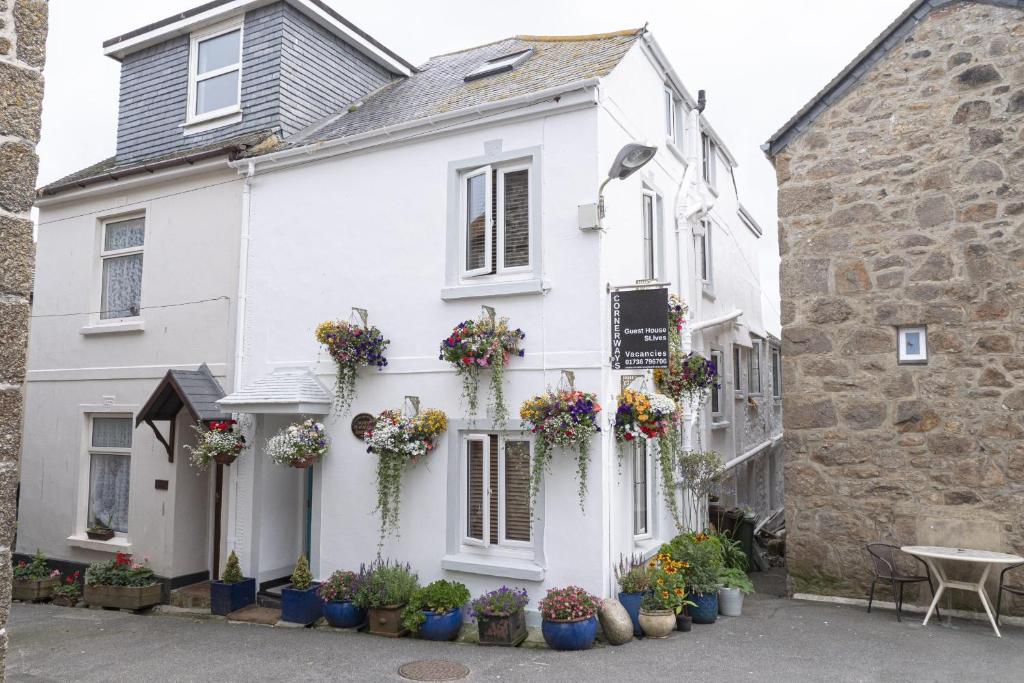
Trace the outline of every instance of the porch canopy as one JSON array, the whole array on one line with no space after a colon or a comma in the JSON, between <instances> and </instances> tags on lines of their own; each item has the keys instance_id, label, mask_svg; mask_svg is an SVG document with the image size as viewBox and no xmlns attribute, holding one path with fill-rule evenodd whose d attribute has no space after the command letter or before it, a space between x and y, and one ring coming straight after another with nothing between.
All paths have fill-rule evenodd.
<instances>
[{"instance_id":1,"label":"porch canopy","mask_svg":"<svg viewBox=\"0 0 1024 683\"><path fill-rule=\"evenodd\" d=\"M277 368L272 374L260 378L233 393L218 400L217 404L221 409L238 413L265 414L292 414L325 415L330 412L333 397L310 370L304 367Z\"/></svg>"},{"instance_id":2,"label":"porch canopy","mask_svg":"<svg viewBox=\"0 0 1024 683\"><path fill-rule=\"evenodd\" d=\"M230 414L223 413L217 405L216 401L224 396L224 391L205 363L196 370L169 370L136 417L136 428L144 422L150 426L157 438L167 451L169 462L173 462L176 417L183 408L195 422L207 422L230 419ZM168 439L164 438L153 422L166 420L170 423Z\"/></svg>"}]
</instances>

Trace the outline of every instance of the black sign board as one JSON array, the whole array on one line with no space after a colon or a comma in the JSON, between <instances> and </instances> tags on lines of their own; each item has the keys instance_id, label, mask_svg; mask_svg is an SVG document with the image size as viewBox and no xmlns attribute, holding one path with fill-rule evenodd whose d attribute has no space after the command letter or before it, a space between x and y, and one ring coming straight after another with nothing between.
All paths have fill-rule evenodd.
<instances>
[{"instance_id":1,"label":"black sign board","mask_svg":"<svg viewBox=\"0 0 1024 683\"><path fill-rule=\"evenodd\" d=\"M668 327L668 290L663 288L611 291L611 369L642 369L667 367L669 354Z\"/></svg>"}]
</instances>

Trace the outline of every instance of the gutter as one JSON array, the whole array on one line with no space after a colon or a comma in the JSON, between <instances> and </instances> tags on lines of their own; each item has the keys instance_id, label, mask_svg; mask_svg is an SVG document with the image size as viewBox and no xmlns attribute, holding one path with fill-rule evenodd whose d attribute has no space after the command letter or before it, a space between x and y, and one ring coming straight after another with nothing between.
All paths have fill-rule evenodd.
<instances>
[{"instance_id":1,"label":"gutter","mask_svg":"<svg viewBox=\"0 0 1024 683\"><path fill-rule=\"evenodd\" d=\"M745 462L767 448L776 444L781 440L783 435L781 434L767 440L733 459L725 463L723 467L724 471L728 471Z\"/></svg>"},{"instance_id":2,"label":"gutter","mask_svg":"<svg viewBox=\"0 0 1024 683\"><path fill-rule=\"evenodd\" d=\"M737 309L728 314L706 320L696 323L688 328L692 332L702 330L729 322L738 319L743 313L741 309Z\"/></svg>"}]
</instances>

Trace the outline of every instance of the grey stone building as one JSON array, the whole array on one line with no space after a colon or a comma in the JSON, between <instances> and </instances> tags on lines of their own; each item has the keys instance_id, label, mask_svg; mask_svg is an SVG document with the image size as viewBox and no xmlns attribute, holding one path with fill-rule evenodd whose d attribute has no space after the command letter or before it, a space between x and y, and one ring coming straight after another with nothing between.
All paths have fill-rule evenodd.
<instances>
[{"instance_id":1,"label":"grey stone building","mask_svg":"<svg viewBox=\"0 0 1024 683\"><path fill-rule=\"evenodd\" d=\"M876 540L1023 552L1024 539L1024 155L1024 3L1011 0L967 1L917 0L764 146L778 173L785 406L787 556L792 591L865 598L870 579L863 545Z\"/></svg>"}]
</instances>

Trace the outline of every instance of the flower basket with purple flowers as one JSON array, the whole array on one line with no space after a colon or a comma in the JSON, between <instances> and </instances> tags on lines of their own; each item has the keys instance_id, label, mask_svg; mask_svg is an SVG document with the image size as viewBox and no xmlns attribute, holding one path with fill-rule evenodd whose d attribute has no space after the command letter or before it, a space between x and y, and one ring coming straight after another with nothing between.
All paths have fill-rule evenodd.
<instances>
[{"instance_id":1,"label":"flower basket with purple flowers","mask_svg":"<svg viewBox=\"0 0 1024 683\"><path fill-rule=\"evenodd\" d=\"M268 440L265 449L275 464L300 468L308 468L320 460L329 451L330 441L324 425L309 418L303 422L290 425Z\"/></svg>"},{"instance_id":2,"label":"flower basket with purple flowers","mask_svg":"<svg viewBox=\"0 0 1024 683\"><path fill-rule=\"evenodd\" d=\"M495 424L501 426L508 418L508 411L504 400L503 385L504 368L513 356L522 357L525 352L520 347L520 341L526 337L522 329L510 328L508 318L503 317L496 319L490 314L485 314L480 319L463 321L456 326L450 335L441 342L439 358L451 364L462 381L463 399L466 403L468 416L472 419L477 415L479 374L482 369L491 369L491 374L488 413Z\"/></svg>"},{"instance_id":3,"label":"flower basket with purple flowers","mask_svg":"<svg viewBox=\"0 0 1024 683\"><path fill-rule=\"evenodd\" d=\"M515 647L522 643L528 635L525 620L524 610L529 601L526 589L503 586L474 599L470 604L470 614L478 622L479 644Z\"/></svg>"},{"instance_id":4,"label":"flower basket with purple flowers","mask_svg":"<svg viewBox=\"0 0 1024 683\"><path fill-rule=\"evenodd\" d=\"M335 399L333 409L339 415L347 413L356 394L357 369L361 366L374 366L381 370L388 362L384 354L390 343L375 326L359 325L339 320L322 322L316 329L316 338L325 348L338 365Z\"/></svg>"}]
</instances>

